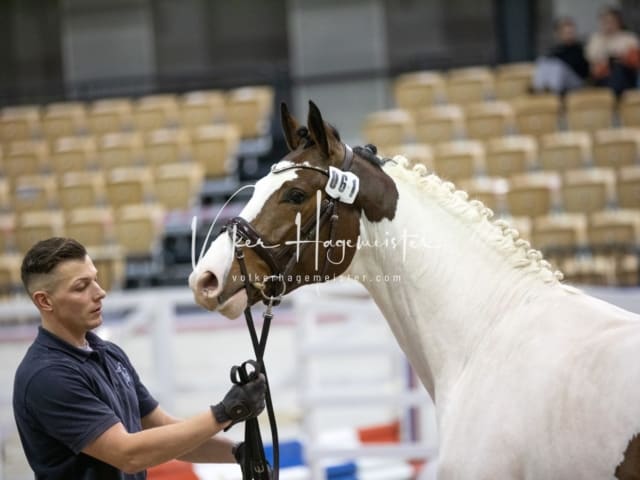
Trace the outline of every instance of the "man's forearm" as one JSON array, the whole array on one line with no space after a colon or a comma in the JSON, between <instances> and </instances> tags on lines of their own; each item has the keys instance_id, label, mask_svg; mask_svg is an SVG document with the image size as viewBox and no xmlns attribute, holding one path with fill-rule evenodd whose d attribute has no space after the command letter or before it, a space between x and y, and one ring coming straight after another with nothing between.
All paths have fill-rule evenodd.
<instances>
[{"instance_id":1,"label":"man's forearm","mask_svg":"<svg viewBox=\"0 0 640 480\"><path fill-rule=\"evenodd\" d=\"M179 460L195 463L235 463L235 459L232 453L232 450L234 443L228 439L212 437L194 449L179 457Z\"/></svg>"}]
</instances>

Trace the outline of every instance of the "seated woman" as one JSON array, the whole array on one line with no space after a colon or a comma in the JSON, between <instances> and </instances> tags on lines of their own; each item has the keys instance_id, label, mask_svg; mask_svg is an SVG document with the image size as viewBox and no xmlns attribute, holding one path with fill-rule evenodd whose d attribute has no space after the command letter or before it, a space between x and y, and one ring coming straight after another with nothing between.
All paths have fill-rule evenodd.
<instances>
[{"instance_id":1,"label":"seated woman","mask_svg":"<svg viewBox=\"0 0 640 480\"><path fill-rule=\"evenodd\" d=\"M545 56L537 60L534 74L533 85L535 91L550 91L562 94L569 90L581 87L589 75L589 64L585 57L583 44L578 37L574 21L568 17L562 17L554 22L554 34L556 43Z\"/></svg>"},{"instance_id":2,"label":"seated woman","mask_svg":"<svg viewBox=\"0 0 640 480\"><path fill-rule=\"evenodd\" d=\"M599 18L599 31L595 32L590 38L586 48L586 54L590 63L591 73L595 84L599 86L607 86L613 89L617 95L627 89L638 87L638 70L640 66L640 43L636 34L625 29L620 10L612 7L606 7L601 12Z\"/></svg>"}]
</instances>

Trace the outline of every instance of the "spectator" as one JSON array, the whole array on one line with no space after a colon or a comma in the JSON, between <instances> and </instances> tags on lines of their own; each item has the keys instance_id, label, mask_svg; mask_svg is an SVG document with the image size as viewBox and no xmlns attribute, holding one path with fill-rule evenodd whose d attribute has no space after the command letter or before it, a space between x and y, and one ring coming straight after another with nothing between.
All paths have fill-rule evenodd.
<instances>
[{"instance_id":1,"label":"spectator","mask_svg":"<svg viewBox=\"0 0 640 480\"><path fill-rule=\"evenodd\" d=\"M591 74L594 80L595 85L602 86L607 86L613 89L618 95L627 89L636 87L638 70L640 66L640 43L636 34L627 30L624 24L620 10L613 7L605 7L601 12L599 18L599 30L591 35L586 48L586 54L590 64Z\"/></svg>"},{"instance_id":2,"label":"spectator","mask_svg":"<svg viewBox=\"0 0 640 480\"><path fill-rule=\"evenodd\" d=\"M574 21L568 17L561 17L554 22L554 31L555 45L551 47L545 56L537 60L534 75L533 86L535 91L550 91L562 94L569 90L581 87L589 75L589 65L585 57L583 44L578 37Z\"/></svg>"},{"instance_id":3,"label":"spectator","mask_svg":"<svg viewBox=\"0 0 640 480\"><path fill-rule=\"evenodd\" d=\"M264 408L265 382L263 375L242 386L234 385L221 402L186 420L176 419L164 411L143 384L124 351L114 344L101 339L91 331L102 323L102 304L105 294L97 280L97 270L84 247L73 239L51 238L35 244L25 256L22 266L22 277L25 288L40 314L41 322L37 337L27 352L16 373L13 400L15 418L26 457L37 479L66 480L144 480L147 468L175 458L196 462L241 462L244 449L215 434L234 423L254 417Z\"/></svg>"}]
</instances>

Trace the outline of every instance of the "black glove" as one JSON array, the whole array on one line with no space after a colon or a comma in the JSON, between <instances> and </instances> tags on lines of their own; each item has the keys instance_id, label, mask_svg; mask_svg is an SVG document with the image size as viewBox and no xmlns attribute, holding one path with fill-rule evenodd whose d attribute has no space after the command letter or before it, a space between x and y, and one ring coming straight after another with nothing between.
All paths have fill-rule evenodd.
<instances>
[{"instance_id":1,"label":"black glove","mask_svg":"<svg viewBox=\"0 0 640 480\"><path fill-rule=\"evenodd\" d=\"M246 384L234 384L221 402L211 407L214 416L217 422L221 424L225 423L231 420L232 422L225 430L225 431L235 424L257 416L262 412L265 407L266 381L263 374L254 375Z\"/></svg>"},{"instance_id":2,"label":"black glove","mask_svg":"<svg viewBox=\"0 0 640 480\"><path fill-rule=\"evenodd\" d=\"M256 478L271 479L273 474L271 465L265 460L266 466L266 471L256 472L255 468L256 466L252 461L247 462L246 453L247 448L245 442L241 442L234 445L232 452L236 461L241 467L243 475L243 479L250 478Z\"/></svg>"}]
</instances>

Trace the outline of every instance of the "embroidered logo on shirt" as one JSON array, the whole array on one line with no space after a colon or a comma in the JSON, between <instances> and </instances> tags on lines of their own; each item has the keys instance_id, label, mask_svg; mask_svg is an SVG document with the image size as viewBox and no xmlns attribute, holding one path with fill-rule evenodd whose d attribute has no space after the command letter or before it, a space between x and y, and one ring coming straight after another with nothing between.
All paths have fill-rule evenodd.
<instances>
[{"instance_id":1,"label":"embroidered logo on shirt","mask_svg":"<svg viewBox=\"0 0 640 480\"><path fill-rule=\"evenodd\" d=\"M127 386L131 386L132 384L130 373L128 371L122 364L121 362L117 362L116 367L116 371L123 379Z\"/></svg>"}]
</instances>

